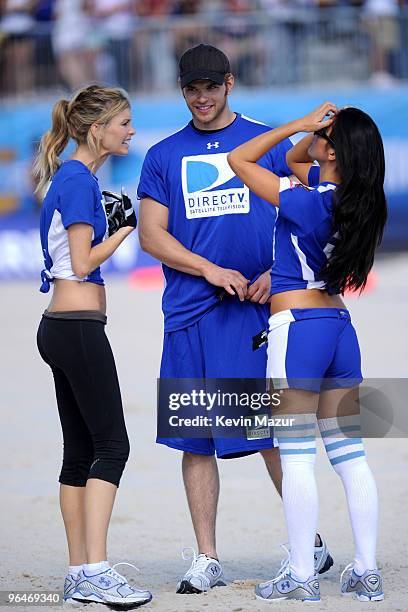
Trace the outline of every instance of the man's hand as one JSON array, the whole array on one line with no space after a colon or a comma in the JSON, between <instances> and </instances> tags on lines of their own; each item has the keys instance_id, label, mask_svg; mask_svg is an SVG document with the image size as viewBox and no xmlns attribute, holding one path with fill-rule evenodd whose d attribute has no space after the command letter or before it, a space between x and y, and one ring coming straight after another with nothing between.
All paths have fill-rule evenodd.
<instances>
[{"instance_id":1,"label":"man's hand","mask_svg":"<svg viewBox=\"0 0 408 612\"><path fill-rule=\"evenodd\" d=\"M239 271L223 268L212 263L208 262L203 274L204 278L211 284L220 287L224 288L227 293L233 296L237 295L242 302L247 298L247 288L249 281Z\"/></svg>"},{"instance_id":2,"label":"man's hand","mask_svg":"<svg viewBox=\"0 0 408 612\"><path fill-rule=\"evenodd\" d=\"M270 269L259 276L257 280L248 287L246 298L252 302L261 304L265 304L269 300L271 284Z\"/></svg>"}]
</instances>

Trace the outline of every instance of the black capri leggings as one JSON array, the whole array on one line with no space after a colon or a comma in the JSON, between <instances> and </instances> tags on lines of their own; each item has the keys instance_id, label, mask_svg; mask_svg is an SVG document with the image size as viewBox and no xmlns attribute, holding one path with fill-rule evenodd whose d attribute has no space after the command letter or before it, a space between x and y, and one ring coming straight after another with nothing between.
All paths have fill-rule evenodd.
<instances>
[{"instance_id":1,"label":"black capri leggings","mask_svg":"<svg viewBox=\"0 0 408 612\"><path fill-rule=\"evenodd\" d=\"M59 479L60 483L73 486L85 486L88 478L97 478L118 485L129 455L129 443L124 418L119 384L113 354L104 330L104 317L99 313L90 311L86 312L53 313L44 313L38 329L37 338L38 349L45 362L51 367L54 377L57 401L63 434L63 463Z\"/></svg>"}]
</instances>

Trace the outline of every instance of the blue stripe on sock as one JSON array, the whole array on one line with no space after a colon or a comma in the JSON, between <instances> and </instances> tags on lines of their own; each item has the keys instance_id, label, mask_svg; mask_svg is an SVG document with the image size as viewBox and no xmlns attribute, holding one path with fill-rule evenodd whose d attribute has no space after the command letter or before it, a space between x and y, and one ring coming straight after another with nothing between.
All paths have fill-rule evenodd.
<instances>
[{"instance_id":1,"label":"blue stripe on sock","mask_svg":"<svg viewBox=\"0 0 408 612\"><path fill-rule=\"evenodd\" d=\"M286 455L291 454L316 454L316 448L310 448L308 449L280 449L280 454Z\"/></svg>"},{"instance_id":2,"label":"blue stripe on sock","mask_svg":"<svg viewBox=\"0 0 408 612\"><path fill-rule=\"evenodd\" d=\"M350 453L330 459L331 465L335 465L341 462L347 461L353 459L357 457L365 456L365 452L363 451L355 451L357 452Z\"/></svg>"},{"instance_id":3,"label":"blue stripe on sock","mask_svg":"<svg viewBox=\"0 0 408 612\"><path fill-rule=\"evenodd\" d=\"M280 445L281 441L283 443L291 443L308 442L315 441L316 437L316 436L293 437L279 437L278 435L278 441Z\"/></svg>"},{"instance_id":4,"label":"blue stripe on sock","mask_svg":"<svg viewBox=\"0 0 408 612\"><path fill-rule=\"evenodd\" d=\"M345 432L357 431L361 428L360 427L359 425L352 425L348 426L345 426L340 429L341 428L336 428L331 430L323 431L321 432L321 436L324 438L330 436L335 437L336 434L341 434Z\"/></svg>"},{"instance_id":5,"label":"blue stripe on sock","mask_svg":"<svg viewBox=\"0 0 408 612\"><path fill-rule=\"evenodd\" d=\"M332 443L325 445L326 451L329 452L345 446L359 444L363 443L361 438L356 438L354 439L347 439Z\"/></svg>"}]
</instances>

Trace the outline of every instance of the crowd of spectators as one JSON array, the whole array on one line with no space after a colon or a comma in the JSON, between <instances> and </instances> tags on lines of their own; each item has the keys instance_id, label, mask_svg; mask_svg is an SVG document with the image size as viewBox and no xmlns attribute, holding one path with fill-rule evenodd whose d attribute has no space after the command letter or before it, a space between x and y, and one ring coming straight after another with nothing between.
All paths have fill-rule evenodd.
<instances>
[{"instance_id":1,"label":"crowd of spectators","mask_svg":"<svg viewBox=\"0 0 408 612\"><path fill-rule=\"evenodd\" d=\"M177 71L177 57L188 47L204 40L217 44L230 56L238 81L247 86L269 84L285 81L290 84L309 74L302 66L305 50L304 45L311 39L310 32L323 44L331 44L335 53L341 53L341 45L358 45L349 51L358 55L365 52L369 66L368 76L383 84L391 83L396 77L408 78L408 60L402 56L408 25L408 0L0 0L0 94L22 94L61 85L72 90L89 81L96 80L119 84L129 90L164 90L175 86ZM350 25L344 26L347 8L358 12L360 22L350 35ZM324 16L338 9L340 23ZM341 39L335 50L333 44L336 37ZM290 70L281 68L290 63ZM340 56L338 62L345 64Z\"/></svg>"}]
</instances>

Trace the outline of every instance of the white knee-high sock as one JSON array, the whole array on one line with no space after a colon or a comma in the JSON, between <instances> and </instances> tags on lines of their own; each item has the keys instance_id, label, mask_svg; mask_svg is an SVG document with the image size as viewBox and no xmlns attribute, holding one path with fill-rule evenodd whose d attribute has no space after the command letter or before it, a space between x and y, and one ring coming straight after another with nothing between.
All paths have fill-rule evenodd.
<instances>
[{"instance_id":1,"label":"white knee-high sock","mask_svg":"<svg viewBox=\"0 0 408 612\"><path fill-rule=\"evenodd\" d=\"M354 571L361 576L367 569L376 569L376 551L378 528L378 499L377 490L373 475L366 459L362 439L358 437L346 437L346 433L351 436L360 434L359 416L355 416L323 419L318 420L319 427L325 446L327 454L334 469L342 481L346 496L352 528L355 546Z\"/></svg>"},{"instance_id":2,"label":"white knee-high sock","mask_svg":"<svg viewBox=\"0 0 408 612\"><path fill-rule=\"evenodd\" d=\"M316 454L315 417L311 420L308 414L306 426L303 430L290 430L278 436L283 477L282 484L282 498L290 548L290 567L292 575L300 581L304 581L314 574L314 545L318 515L318 499L314 468Z\"/></svg>"}]
</instances>

